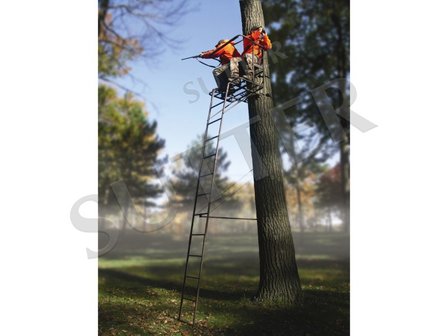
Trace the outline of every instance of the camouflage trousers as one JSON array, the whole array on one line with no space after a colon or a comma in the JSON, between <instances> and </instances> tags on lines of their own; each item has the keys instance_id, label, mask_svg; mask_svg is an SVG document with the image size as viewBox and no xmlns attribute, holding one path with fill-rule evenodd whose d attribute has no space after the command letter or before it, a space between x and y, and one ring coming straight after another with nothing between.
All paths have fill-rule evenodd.
<instances>
[{"instance_id":1,"label":"camouflage trousers","mask_svg":"<svg viewBox=\"0 0 448 336\"><path fill-rule=\"evenodd\" d=\"M222 65L218 67L213 70L213 74L215 78L215 80L218 86L218 88L223 89L225 88L226 82L222 80L222 75L225 71L227 75L227 78L237 78L239 75L239 62L243 61L242 60L241 57L234 57L232 58L231 58L230 62Z\"/></svg>"},{"instance_id":2,"label":"camouflage trousers","mask_svg":"<svg viewBox=\"0 0 448 336\"><path fill-rule=\"evenodd\" d=\"M260 62L259 58L255 55L251 53L249 53L244 55L245 60L247 65L248 70L248 75L252 76L253 74L254 67L253 65L255 64L259 64Z\"/></svg>"}]
</instances>

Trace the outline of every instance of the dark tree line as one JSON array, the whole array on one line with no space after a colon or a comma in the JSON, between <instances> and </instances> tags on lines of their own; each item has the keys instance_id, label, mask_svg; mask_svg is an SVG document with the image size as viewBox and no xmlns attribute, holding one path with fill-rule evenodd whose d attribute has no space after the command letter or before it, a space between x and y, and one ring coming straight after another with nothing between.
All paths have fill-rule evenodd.
<instances>
[{"instance_id":1,"label":"dark tree line","mask_svg":"<svg viewBox=\"0 0 448 336\"><path fill-rule=\"evenodd\" d=\"M297 97L297 104L285 111L296 144L302 144L310 134L302 130L307 129L320 139L321 149L309 157L305 145L292 152L292 162L296 169L295 175L300 183L300 173L309 161L317 161L312 157L319 154L321 158L331 155L336 147L339 152L339 157L341 177L339 189L335 191L339 195L342 218L348 232L350 227L349 210L350 193L349 180L349 148L350 144L349 113L347 106L339 110L339 115L334 115L334 110L347 103L349 96L348 80L350 71L349 62L349 0L308 0L298 1L288 0L280 2L269 0L264 2L272 40L280 42L282 46L281 51L287 58L272 64L273 92L276 102L285 102ZM321 108L325 105L330 104L329 108ZM316 89L321 91L316 95Z\"/></svg>"}]
</instances>

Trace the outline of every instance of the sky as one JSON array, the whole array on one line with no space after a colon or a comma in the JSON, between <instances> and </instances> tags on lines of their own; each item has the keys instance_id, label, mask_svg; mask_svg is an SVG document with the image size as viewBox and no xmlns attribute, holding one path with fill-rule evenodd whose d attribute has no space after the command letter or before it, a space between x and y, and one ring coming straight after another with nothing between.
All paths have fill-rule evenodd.
<instances>
[{"instance_id":1,"label":"sky","mask_svg":"<svg viewBox=\"0 0 448 336\"><path fill-rule=\"evenodd\" d=\"M213 69L205 66L193 59L181 61L182 58L198 54L202 51L212 49L220 39L229 38L241 33L241 19L239 5L239 1L199 0L189 1L190 6L196 10L187 13L176 25L169 30L169 36L183 42L175 49L168 49L152 62L140 62L132 64L132 75L147 85L145 86L129 78L122 79L120 83L140 94L139 98L145 101L150 120L156 120L158 124L158 135L166 141L165 153L171 158L185 151L190 143L200 134L204 132L210 100L208 93L216 86L212 73ZM251 169L233 137L229 137L221 140L221 146L228 154L229 158L232 162L226 175L234 181L252 181ZM223 132L248 122L247 104L241 104L236 108L230 111L225 116L223 124ZM211 65L218 62L209 61ZM242 49L241 43L237 48ZM250 143L247 138L246 146ZM246 133L249 137L249 128Z\"/></svg>"}]
</instances>

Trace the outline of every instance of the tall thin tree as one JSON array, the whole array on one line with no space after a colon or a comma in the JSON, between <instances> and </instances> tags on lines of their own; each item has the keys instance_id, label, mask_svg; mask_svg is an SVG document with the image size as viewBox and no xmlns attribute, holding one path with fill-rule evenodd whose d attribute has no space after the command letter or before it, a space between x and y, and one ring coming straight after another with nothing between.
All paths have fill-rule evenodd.
<instances>
[{"instance_id":1,"label":"tall thin tree","mask_svg":"<svg viewBox=\"0 0 448 336\"><path fill-rule=\"evenodd\" d=\"M263 93L249 100L249 118L259 120L251 124L250 129L252 144L252 150L256 206L260 263L260 279L258 292L256 296L257 300L272 303L293 304L301 301L302 293L296 260L293 240L289 221L284 189L282 168L278 136L272 115L273 101L271 93L271 83L269 77L269 67L266 56L264 58L264 73L265 77ZM261 0L240 0L243 30L245 34L249 33L251 27L260 25L264 27L264 19Z\"/></svg>"}]
</instances>

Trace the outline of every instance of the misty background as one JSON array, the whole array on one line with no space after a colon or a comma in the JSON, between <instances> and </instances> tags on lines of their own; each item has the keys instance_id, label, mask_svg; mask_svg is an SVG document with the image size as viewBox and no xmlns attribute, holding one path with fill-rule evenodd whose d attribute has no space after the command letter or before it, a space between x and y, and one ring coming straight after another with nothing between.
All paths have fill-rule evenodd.
<instances>
[{"instance_id":1,"label":"misty background","mask_svg":"<svg viewBox=\"0 0 448 336\"><path fill-rule=\"evenodd\" d=\"M184 330L172 319L179 304L178 293L186 254L204 131L211 89L215 87L211 69L191 60L181 62L180 58L195 55L212 48L218 40L241 34L239 2L170 0L158 2L125 0L108 1L99 0L99 85L98 169L99 177L99 290L100 333L114 336L114 331L135 324L135 334L157 329L154 325L142 325L136 318L167 321L167 328L174 328L173 333ZM326 320L318 330L345 335L348 329L349 303L349 192L349 127L343 118L328 120L323 104L337 110L349 100L349 1L305 1L263 1L267 33L275 46L269 54L274 103L279 109L274 114L280 140L287 205L302 285L310 300L310 321ZM265 312L252 312L252 318L245 315L245 301L255 292L259 274L257 235L256 218L251 160L240 148L250 148L249 131L246 126L247 138L238 140L233 136L226 137L221 144L216 181L219 199L211 215L249 218L246 220L211 219L208 231L202 297L205 310L199 312L201 321L211 320L203 325L205 334L244 332L243 321L259 321L262 329ZM223 134L248 123L247 105L242 104L225 114ZM296 321L288 327L284 311L272 312L272 328L287 333ZM313 93L324 86L325 96ZM153 294L145 297L145 290Z\"/></svg>"}]
</instances>

